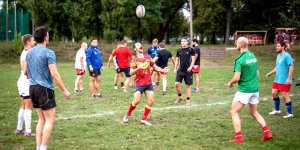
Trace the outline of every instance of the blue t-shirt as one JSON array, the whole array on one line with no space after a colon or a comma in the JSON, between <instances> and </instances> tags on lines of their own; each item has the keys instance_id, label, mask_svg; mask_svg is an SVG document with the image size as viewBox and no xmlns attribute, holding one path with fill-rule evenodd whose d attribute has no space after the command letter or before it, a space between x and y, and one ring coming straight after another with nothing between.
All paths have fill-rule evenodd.
<instances>
[{"instance_id":1,"label":"blue t-shirt","mask_svg":"<svg viewBox=\"0 0 300 150\"><path fill-rule=\"evenodd\" d=\"M102 65L103 67L102 57L100 51L101 50L97 48L99 47L94 47L91 45L86 51L86 60L88 68L89 68L90 64L93 68L94 69L101 69Z\"/></svg>"},{"instance_id":2,"label":"blue t-shirt","mask_svg":"<svg viewBox=\"0 0 300 150\"><path fill-rule=\"evenodd\" d=\"M43 46L34 46L27 55L26 57L27 65L27 69L28 75L30 78L30 85L37 85L37 84L50 89L54 90L53 84L53 80L48 66L50 64L55 64L56 62L56 57L54 51L51 50Z\"/></svg>"},{"instance_id":3,"label":"blue t-shirt","mask_svg":"<svg viewBox=\"0 0 300 150\"><path fill-rule=\"evenodd\" d=\"M160 50L158 46L157 47L151 46L149 47L148 48L148 53L151 57L153 60L155 58L158 51Z\"/></svg>"},{"instance_id":4,"label":"blue t-shirt","mask_svg":"<svg viewBox=\"0 0 300 150\"><path fill-rule=\"evenodd\" d=\"M285 52L286 53L280 54L277 55L276 64L276 75L274 83L275 82L281 84L285 84L288 77L289 71L289 66L293 66L293 61L291 55L289 53ZM291 85L292 83L292 78L290 81Z\"/></svg>"}]
</instances>

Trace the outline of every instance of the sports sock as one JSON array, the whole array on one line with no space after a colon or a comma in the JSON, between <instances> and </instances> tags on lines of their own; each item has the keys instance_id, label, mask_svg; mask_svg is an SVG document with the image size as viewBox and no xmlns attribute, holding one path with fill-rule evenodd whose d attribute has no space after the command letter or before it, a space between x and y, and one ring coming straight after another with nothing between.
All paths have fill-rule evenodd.
<instances>
[{"instance_id":1,"label":"sports sock","mask_svg":"<svg viewBox=\"0 0 300 150\"><path fill-rule=\"evenodd\" d=\"M131 112L136 108L136 106L133 101L130 105L129 110L128 108L127 116L131 116Z\"/></svg>"},{"instance_id":2,"label":"sports sock","mask_svg":"<svg viewBox=\"0 0 300 150\"><path fill-rule=\"evenodd\" d=\"M291 114L292 114L292 102L291 101L288 103L286 103L286 108L288 113Z\"/></svg>"},{"instance_id":3,"label":"sports sock","mask_svg":"<svg viewBox=\"0 0 300 150\"><path fill-rule=\"evenodd\" d=\"M142 118L142 120L147 120L147 118L152 108L153 107L151 107L147 105L145 107L144 114Z\"/></svg>"},{"instance_id":4,"label":"sports sock","mask_svg":"<svg viewBox=\"0 0 300 150\"><path fill-rule=\"evenodd\" d=\"M117 84L114 84L114 86L117 86Z\"/></svg>"},{"instance_id":5,"label":"sports sock","mask_svg":"<svg viewBox=\"0 0 300 150\"><path fill-rule=\"evenodd\" d=\"M267 125L263 127L262 126L262 130L265 134L265 132L269 132L269 129Z\"/></svg>"},{"instance_id":6,"label":"sports sock","mask_svg":"<svg viewBox=\"0 0 300 150\"><path fill-rule=\"evenodd\" d=\"M178 95L178 97L181 97L182 96L180 92Z\"/></svg>"},{"instance_id":7,"label":"sports sock","mask_svg":"<svg viewBox=\"0 0 300 150\"><path fill-rule=\"evenodd\" d=\"M274 107L276 111L279 111L280 109L280 99L278 96L277 98L273 98L274 102Z\"/></svg>"},{"instance_id":8,"label":"sports sock","mask_svg":"<svg viewBox=\"0 0 300 150\"><path fill-rule=\"evenodd\" d=\"M40 145L37 145L36 150L40 150Z\"/></svg>"},{"instance_id":9,"label":"sports sock","mask_svg":"<svg viewBox=\"0 0 300 150\"><path fill-rule=\"evenodd\" d=\"M38 150L47 150L47 145L40 145L40 149Z\"/></svg>"},{"instance_id":10,"label":"sports sock","mask_svg":"<svg viewBox=\"0 0 300 150\"><path fill-rule=\"evenodd\" d=\"M31 120L32 110L28 109L25 109L24 112L25 128L25 130L27 133L31 133Z\"/></svg>"},{"instance_id":11,"label":"sports sock","mask_svg":"<svg viewBox=\"0 0 300 150\"><path fill-rule=\"evenodd\" d=\"M121 83L121 87L123 87L124 83L122 81Z\"/></svg>"},{"instance_id":12,"label":"sports sock","mask_svg":"<svg viewBox=\"0 0 300 150\"><path fill-rule=\"evenodd\" d=\"M190 97L187 97L187 100L190 100Z\"/></svg>"},{"instance_id":13,"label":"sports sock","mask_svg":"<svg viewBox=\"0 0 300 150\"><path fill-rule=\"evenodd\" d=\"M18 115L18 121L17 130L22 130L23 126L24 116L24 109L22 108L20 108Z\"/></svg>"},{"instance_id":14,"label":"sports sock","mask_svg":"<svg viewBox=\"0 0 300 150\"><path fill-rule=\"evenodd\" d=\"M238 140L242 139L242 131L238 131L240 132L236 132L235 135L235 139Z\"/></svg>"}]
</instances>

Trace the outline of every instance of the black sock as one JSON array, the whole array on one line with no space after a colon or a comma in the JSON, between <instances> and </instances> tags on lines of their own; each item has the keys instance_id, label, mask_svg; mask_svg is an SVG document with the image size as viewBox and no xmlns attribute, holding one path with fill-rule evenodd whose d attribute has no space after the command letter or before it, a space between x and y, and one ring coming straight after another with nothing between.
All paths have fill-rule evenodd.
<instances>
[{"instance_id":1,"label":"black sock","mask_svg":"<svg viewBox=\"0 0 300 150\"><path fill-rule=\"evenodd\" d=\"M190 97L187 97L187 100L190 100Z\"/></svg>"},{"instance_id":2,"label":"black sock","mask_svg":"<svg viewBox=\"0 0 300 150\"><path fill-rule=\"evenodd\" d=\"M178 96L179 98L181 95L181 93L179 93Z\"/></svg>"},{"instance_id":3,"label":"black sock","mask_svg":"<svg viewBox=\"0 0 300 150\"><path fill-rule=\"evenodd\" d=\"M114 84L114 86L117 86L117 84Z\"/></svg>"},{"instance_id":4,"label":"black sock","mask_svg":"<svg viewBox=\"0 0 300 150\"><path fill-rule=\"evenodd\" d=\"M121 82L121 87L123 87L123 82Z\"/></svg>"}]
</instances>

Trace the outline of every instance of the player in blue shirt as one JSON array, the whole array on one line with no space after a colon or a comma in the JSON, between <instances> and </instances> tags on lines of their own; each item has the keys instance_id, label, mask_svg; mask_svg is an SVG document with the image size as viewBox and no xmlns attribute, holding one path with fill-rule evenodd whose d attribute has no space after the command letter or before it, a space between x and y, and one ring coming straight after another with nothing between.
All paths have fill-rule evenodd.
<instances>
[{"instance_id":1,"label":"player in blue shirt","mask_svg":"<svg viewBox=\"0 0 300 150\"><path fill-rule=\"evenodd\" d=\"M158 41L157 39L153 39L152 41L152 45L148 47L148 53L151 57L153 59L156 57L157 53L160 49L158 45ZM151 71L152 73L152 74L151 78L153 86L155 87L159 86L160 76L160 74L159 73L155 71ZM155 82L154 78L155 80L155 75L157 75L157 77L156 82Z\"/></svg>"},{"instance_id":2,"label":"player in blue shirt","mask_svg":"<svg viewBox=\"0 0 300 150\"><path fill-rule=\"evenodd\" d=\"M92 38L94 39L91 40L91 44L89 48L87 49L86 54L86 60L90 76L90 81L89 85L90 89L90 92L93 98L101 98L102 96L100 93L100 87L101 71L99 70L103 69L103 64L100 49L98 48L98 44L97 39Z\"/></svg>"},{"instance_id":3,"label":"player in blue shirt","mask_svg":"<svg viewBox=\"0 0 300 150\"><path fill-rule=\"evenodd\" d=\"M276 63L276 67L270 72L265 76L269 77L276 73L276 76L272 86L272 95L274 102L274 110L268 114L273 115L275 115L280 113L280 100L278 95L280 91L281 92L287 108L287 115L283 116L283 118L289 118L293 117L292 108L292 102L289 96L290 88L291 90L292 79L292 75L294 68L293 60L290 54L285 51L286 46L285 42L279 42L281 43L277 43L276 48L277 56Z\"/></svg>"}]
</instances>

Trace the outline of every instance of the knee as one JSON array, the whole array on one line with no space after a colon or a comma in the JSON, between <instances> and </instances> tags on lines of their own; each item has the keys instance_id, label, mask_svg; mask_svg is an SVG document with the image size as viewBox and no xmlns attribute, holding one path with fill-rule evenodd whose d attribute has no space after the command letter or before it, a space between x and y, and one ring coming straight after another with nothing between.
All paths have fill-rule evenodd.
<instances>
[{"instance_id":1,"label":"knee","mask_svg":"<svg viewBox=\"0 0 300 150\"><path fill-rule=\"evenodd\" d=\"M272 92L272 96L273 98L277 98L278 96L279 95L275 92Z\"/></svg>"},{"instance_id":2,"label":"knee","mask_svg":"<svg viewBox=\"0 0 300 150\"><path fill-rule=\"evenodd\" d=\"M232 116L236 114L237 112L235 110L231 109L230 112L231 117Z\"/></svg>"}]
</instances>

